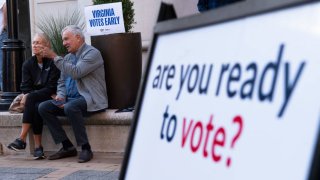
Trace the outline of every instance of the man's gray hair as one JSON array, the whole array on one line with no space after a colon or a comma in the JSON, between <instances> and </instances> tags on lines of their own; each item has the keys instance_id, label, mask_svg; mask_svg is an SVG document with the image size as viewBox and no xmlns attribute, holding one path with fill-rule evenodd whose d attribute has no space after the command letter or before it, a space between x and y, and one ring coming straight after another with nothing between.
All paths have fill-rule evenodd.
<instances>
[{"instance_id":1,"label":"man's gray hair","mask_svg":"<svg viewBox=\"0 0 320 180\"><path fill-rule=\"evenodd\" d=\"M84 35L82 31L82 29L75 25L70 25L66 26L66 27L62 29L61 34L63 34L63 32L68 31L74 34L74 35L78 35L83 39L84 39Z\"/></svg>"}]
</instances>

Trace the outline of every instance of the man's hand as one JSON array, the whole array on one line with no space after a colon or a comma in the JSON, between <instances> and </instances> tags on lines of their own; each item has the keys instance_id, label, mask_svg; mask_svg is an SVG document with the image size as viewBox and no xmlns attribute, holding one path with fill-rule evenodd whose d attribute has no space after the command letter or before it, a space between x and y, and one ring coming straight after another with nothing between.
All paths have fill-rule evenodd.
<instances>
[{"instance_id":1,"label":"man's hand","mask_svg":"<svg viewBox=\"0 0 320 180\"><path fill-rule=\"evenodd\" d=\"M41 46L40 49L41 49L41 53L42 57L51 58L49 59L54 59L57 55L54 51L49 48L45 46Z\"/></svg>"},{"instance_id":2,"label":"man's hand","mask_svg":"<svg viewBox=\"0 0 320 180\"><path fill-rule=\"evenodd\" d=\"M62 109L64 108L65 98L59 97L60 96L55 96L54 101L56 101L55 105L58 105L56 106Z\"/></svg>"}]
</instances>

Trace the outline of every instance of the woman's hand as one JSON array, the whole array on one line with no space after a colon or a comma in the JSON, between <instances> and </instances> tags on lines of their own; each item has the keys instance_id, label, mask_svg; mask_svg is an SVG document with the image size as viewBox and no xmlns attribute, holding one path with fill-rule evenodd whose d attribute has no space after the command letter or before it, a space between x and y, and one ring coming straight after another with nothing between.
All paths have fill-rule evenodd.
<instances>
[{"instance_id":1,"label":"woman's hand","mask_svg":"<svg viewBox=\"0 0 320 180\"><path fill-rule=\"evenodd\" d=\"M57 95L56 94L52 94L51 96L52 100L53 98L54 100Z\"/></svg>"},{"instance_id":2,"label":"woman's hand","mask_svg":"<svg viewBox=\"0 0 320 180\"><path fill-rule=\"evenodd\" d=\"M28 94L24 94L20 102L20 103L24 105L26 101L27 97Z\"/></svg>"}]
</instances>

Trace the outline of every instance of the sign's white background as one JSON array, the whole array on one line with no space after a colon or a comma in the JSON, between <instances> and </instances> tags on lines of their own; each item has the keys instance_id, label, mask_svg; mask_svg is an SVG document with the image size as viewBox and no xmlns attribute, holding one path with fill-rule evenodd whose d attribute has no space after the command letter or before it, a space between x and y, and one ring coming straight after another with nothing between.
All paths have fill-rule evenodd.
<instances>
[{"instance_id":1,"label":"sign's white background","mask_svg":"<svg viewBox=\"0 0 320 180\"><path fill-rule=\"evenodd\" d=\"M116 3L112 3L104 4L89 6L85 7L84 11L85 13L86 25L87 29L87 33L91 35L103 35L117 33L121 33L125 32L125 31L122 8L122 4L123 3L120 2ZM92 11L97 10L102 10L104 9L113 9L114 11L115 16L111 16L112 18L115 17L119 17L119 22L117 22L118 24L109 25L104 23L102 26L90 26L90 22L88 21L95 19L103 19L103 22L105 22L105 18L111 17L110 16L94 18Z\"/></svg>"}]
</instances>

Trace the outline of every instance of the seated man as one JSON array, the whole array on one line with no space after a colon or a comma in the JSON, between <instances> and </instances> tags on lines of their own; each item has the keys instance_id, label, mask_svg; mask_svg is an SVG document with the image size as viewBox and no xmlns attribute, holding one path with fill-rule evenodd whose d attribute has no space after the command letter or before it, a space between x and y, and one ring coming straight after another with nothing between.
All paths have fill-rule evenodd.
<instances>
[{"instance_id":1,"label":"seated man","mask_svg":"<svg viewBox=\"0 0 320 180\"><path fill-rule=\"evenodd\" d=\"M67 49L69 53L63 58L59 56L49 48L43 47L43 56L53 59L55 65L61 72L61 76L58 82L57 95L54 100L45 101L39 105L39 113L46 123L56 144L61 143L63 147L56 153L48 157L49 160L58 159L77 155L76 149L71 142L64 131L60 122L57 118L57 115L66 115L72 126L77 143L77 145L82 147L78 162L82 163L89 161L94 157L88 139L84 123L84 116L89 112L93 112L103 110L108 107L107 95L105 79L105 74L102 56L98 50L91 46L85 43L82 31L79 27L72 25L65 27L62 31L63 44Z\"/></svg>"}]
</instances>

